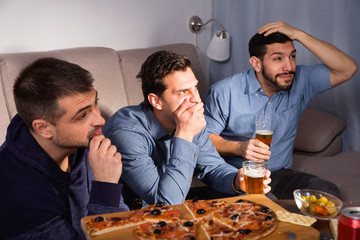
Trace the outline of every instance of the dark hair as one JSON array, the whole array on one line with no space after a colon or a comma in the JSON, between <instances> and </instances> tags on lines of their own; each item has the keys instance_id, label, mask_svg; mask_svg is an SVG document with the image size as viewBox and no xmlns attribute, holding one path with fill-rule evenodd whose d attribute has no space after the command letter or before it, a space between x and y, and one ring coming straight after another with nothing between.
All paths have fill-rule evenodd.
<instances>
[{"instance_id":1,"label":"dark hair","mask_svg":"<svg viewBox=\"0 0 360 240\"><path fill-rule=\"evenodd\" d=\"M149 56L142 65L140 71L137 76L137 78L141 78L142 82L142 88L144 99L144 106L147 108L153 109L153 106L149 103L148 99L148 95L151 93L161 96L164 91L166 90L167 86L166 87L163 80L166 76L176 71L185 71L187 67L191 67L191 62L186 56L178 54L173 52L167 51L158 51Z\"/></svg>"},{"instance_id":2,"label":"dark hair","mask_svg":"<svg viewBox=\"0 0 360 240\"><path fill-rule=\"evenodd\" d=\"M55 125L58 119L65 113L65 109L61 109L58 104L58 99L69 96L90 91L93 87L93 79L90 73L86 70L75 64L53 58L41 58L28 65L20 74L16 79L13 90L15 102L18 113L30 129L32 129L32 122L36 119L43 119Z\"/></svg>"},{"instance_id":3,"label":"dark hair","mask_svg":"<svg viewBox=\"0 0 360 240\"><path fill-rule=\"evenodd\" d=\"M250 40L248 45L250 57L254 56L259 58L262 60L267 51L267 49L266 45L268 45L274 43L284 43L290 41L292 41L289 37L281 33L277 32L276 32L264 37L264 34L260 34L256 33Z\"/></svg>"}]
</instances>

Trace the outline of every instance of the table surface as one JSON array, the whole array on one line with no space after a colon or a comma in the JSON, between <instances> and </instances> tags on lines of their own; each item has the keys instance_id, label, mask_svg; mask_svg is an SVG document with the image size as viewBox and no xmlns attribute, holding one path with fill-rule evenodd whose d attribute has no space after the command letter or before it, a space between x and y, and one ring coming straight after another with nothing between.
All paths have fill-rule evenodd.
<instances>
[{"instance_id":1,"label":"table surface","mask_svg":"<svg viewBox=\"0 0 360 240\"><path fill-rule=\"evenodd\" d=\"M330 228L330 221L328 220L318 220L311 226L316 229L320 232L320 239L333 239L333 235ZM291 199L285 199L287 200L281 199L283 200L273 200L274 202L284 208L290 212L297 213L301 213L299 209L298 209L296 205L295 200ZM351 206L360 206L360 203L344 202L343 203L343 208Z\"/></svg>"}]
</instances>

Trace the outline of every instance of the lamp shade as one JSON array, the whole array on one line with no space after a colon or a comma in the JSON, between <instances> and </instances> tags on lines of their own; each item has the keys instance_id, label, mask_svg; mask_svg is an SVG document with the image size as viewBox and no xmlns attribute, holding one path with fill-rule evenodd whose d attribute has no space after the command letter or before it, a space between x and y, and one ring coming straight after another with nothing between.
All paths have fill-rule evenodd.
<instances>
[{"instance_id":1,"label":"lamp shade","mask_svg":"<svg viewBox=\"0 0 360 240\"><path fill-rule=\"evenodd\" d=\"M216 61L226 61L230 56L230 34L226 31L225 34L220 34L223 32L220 30L216 32L215 33L211 41L207 50L207 56L212 59Z\"/></svg>"}]
</instances>

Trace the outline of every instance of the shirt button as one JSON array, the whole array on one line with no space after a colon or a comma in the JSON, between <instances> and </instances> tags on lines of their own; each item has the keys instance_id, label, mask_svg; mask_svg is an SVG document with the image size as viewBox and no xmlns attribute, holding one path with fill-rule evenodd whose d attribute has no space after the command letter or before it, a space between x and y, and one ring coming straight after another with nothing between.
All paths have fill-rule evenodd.
<instances>
[{"instance_id":1,"label":"shirt button","mask_svg":"<svg viewBox=\"0 0 360 240\"><path fill-rule=\"evenodd\" d=\"M198 156L195 154L194 157L195 158Z\"/></svg>"}]
</instances>

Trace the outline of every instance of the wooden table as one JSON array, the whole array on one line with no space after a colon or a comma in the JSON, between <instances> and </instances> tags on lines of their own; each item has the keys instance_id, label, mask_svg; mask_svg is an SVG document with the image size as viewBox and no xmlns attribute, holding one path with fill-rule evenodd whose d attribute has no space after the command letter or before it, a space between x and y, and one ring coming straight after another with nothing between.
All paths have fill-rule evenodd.
<instances>
[{"instance_id":1,"label":"wooden table","mask_svg":"<svg viewBox=\"0 0 360 240\"><path fill-rule=\"evenodd\" d=\"M262 240L284 239L288 239L285 234L286 231L290 231L294 232L297 236L297 240L311 240L320 238L320 232L312 227L306 227L285 222L279 221L278 227L269 235ZM235 202L240 199L245 199L253 201L266 206L270 208L274 211L287 211L285 209L273 201L263 195L251 195L247 196L243 196L220 199L230 202ZM132 233L133 229L129 228L118 231L112 232L102 235L94 237L89 236L85 233L88 240L117 239L125 239L129 240L134 239ZM174 208L178 208L180 212L181 217L185 219L191 217L185 208L181 205L174 205ZM125 216L130 212L121 212L117 213L104 214L101 216L116 216L120 217ZM85 223L89 218L93 218L95 216L89 216L82 218L81 222L83 229ZM198 239L204 239L201 235ZM280 203L284 204L287 202L282 202Z\"/></svg>"},{"instance_id":2,"label":"wooden table","mask_svg":"<svg viewBox=\"0 0 360 240\"><path fill-rule=\"evenodd\" d=\"M320 239L334 239L333 234L330 228L330 221L328 220L318 220L311 226L316 229L320 232ZM299 209L298 209L296 205L295 200L289 199L287 200L274 200L274 202L284 208L290 212L297 213L301 213ZM360 203L344 202L343 203L343 208L351 206L360 206Z\"/></svg>"}]
</instances>

